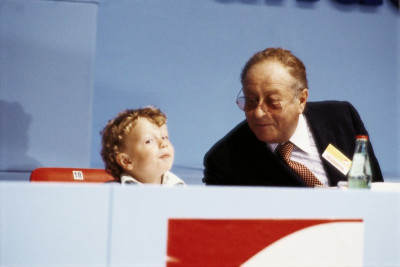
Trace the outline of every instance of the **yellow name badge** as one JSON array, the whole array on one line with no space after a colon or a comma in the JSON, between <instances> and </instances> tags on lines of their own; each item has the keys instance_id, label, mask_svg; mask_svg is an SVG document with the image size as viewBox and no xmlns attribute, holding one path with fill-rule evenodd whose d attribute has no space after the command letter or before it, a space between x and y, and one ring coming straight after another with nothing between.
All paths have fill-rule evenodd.
<instances>
[{"instance_id":1,"label":"yellow name badge","mask_svg":"<svg viewBox=\"0 0 400 267\"><path fill-rule=\"evenodd\" d=\"M347 175L352 163L353 162L349 159L342 153L336 148L332 145L330 143L322 155L323 159L324 158L345 175Z\"/></svg>"}]
</instances>

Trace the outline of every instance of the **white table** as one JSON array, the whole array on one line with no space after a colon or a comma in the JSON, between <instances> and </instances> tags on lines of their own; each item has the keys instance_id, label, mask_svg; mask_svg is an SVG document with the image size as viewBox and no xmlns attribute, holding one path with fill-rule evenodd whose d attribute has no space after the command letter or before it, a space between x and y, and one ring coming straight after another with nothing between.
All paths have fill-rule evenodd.
<instances>
[{"instance_id":1,"label":"white table","mask_svg":"<svg viewBox=\"0 0 400 267\"><path fill-rule=\"evenodd\" d=\"M118 184L97 185L67 184L33 184L22 182L0 182L0 266L145 266L165 266L167 254L168 219L180 219L184 218L216 220L220 219L245 220L305 220L320 219L324 220L357 219L362 221L363 231L362 266L400 266L400 193L393 185L390 190L379 185L370 190L308 189L252 187L218 187L188 186L184 188L167 188L155 186L128 186L122 187ZM293 262L294 266L301 266L299 262ZM196 239L195 231L192 240Z\"/></svg>"}]
</instances>

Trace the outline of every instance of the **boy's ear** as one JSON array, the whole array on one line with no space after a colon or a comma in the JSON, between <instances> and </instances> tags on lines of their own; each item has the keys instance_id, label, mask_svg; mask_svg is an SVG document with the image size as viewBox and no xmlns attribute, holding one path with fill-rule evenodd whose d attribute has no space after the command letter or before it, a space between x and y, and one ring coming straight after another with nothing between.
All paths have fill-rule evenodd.
<instances>
[{"instance_id":1,"label":"boy's ear","mask_svg":"<svg viewBox=\"0 0 400 267\"><path fill-rule=\"evenodd\" d=\"M128 171L133 169L133 165L128 155L124 153L118 153L116 157L116 160L119 165L125 170L129 170Z\"/></svg>"}]
</instances>

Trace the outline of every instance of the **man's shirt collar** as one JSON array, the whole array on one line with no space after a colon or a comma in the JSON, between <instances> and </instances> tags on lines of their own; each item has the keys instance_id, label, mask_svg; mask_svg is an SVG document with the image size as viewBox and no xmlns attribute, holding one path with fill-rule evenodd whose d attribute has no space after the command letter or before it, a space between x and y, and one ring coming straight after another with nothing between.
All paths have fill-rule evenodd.
<instances>
[{"instance_id":1,"label":"man's shirt collar","mask_svg":"<svg viewBox=\"0 0 400 267\"><path fill-rule=\"evenodd\" d=\"M309 131L307 123L303 114L300 114L299 117L298 124L292 136L289 140L291 142L299 149L307 153L311 153L311 148L309 139L309 135L308 133ZM267 143L267 145L273 152L279 144L277 143Z\"/></svg>"}]
</instances>

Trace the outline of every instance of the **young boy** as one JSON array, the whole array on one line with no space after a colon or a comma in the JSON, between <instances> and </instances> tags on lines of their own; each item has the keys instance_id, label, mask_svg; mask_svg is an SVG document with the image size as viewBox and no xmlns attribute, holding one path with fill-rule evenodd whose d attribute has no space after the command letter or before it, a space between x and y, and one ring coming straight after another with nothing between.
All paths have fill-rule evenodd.
<instances>
[{"instance_id":1,"label":"young boy","mask_svg":"<svg viewBox=\"0 0 400 267\"><path fill-rule=\"evenodd\" d=\"M148 183L151 184L159 184L168 186L181 185L185 184L181 179L169 171L172 166L174 158L174 149L168 138L167 121L166 115L156 108L151 106L146 108L127 110L119 113L117 117L109 121L101 133L102 137L102 148L101 155L105 164L106 171L110 173L123 184L131 183L136 184Z\"/></svg>"}]
</instances>

